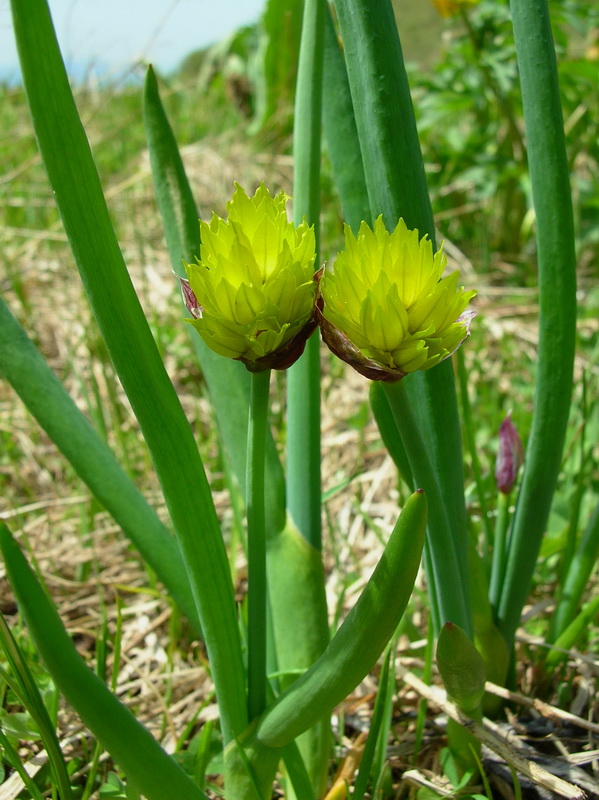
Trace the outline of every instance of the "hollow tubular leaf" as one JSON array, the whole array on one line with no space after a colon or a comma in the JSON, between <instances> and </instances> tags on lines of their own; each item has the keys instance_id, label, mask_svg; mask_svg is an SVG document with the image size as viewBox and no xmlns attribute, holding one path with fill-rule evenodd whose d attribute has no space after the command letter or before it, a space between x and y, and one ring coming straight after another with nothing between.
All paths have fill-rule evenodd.
<instances>
[{"instance_id":1,"label":"hollow tubular leaf","mask_svg":"<svg viewBox=\"0 0 599 800\"><path fill-rule=\"evenodd\" d=\"M288 370L287 493L287 508L295 526L314 548L321 550L321 461L320 438L320 361L318 336L314 334L308 343L303 357ZM297 80L293 146L294 150L294 224L299 225L303 219L314 225L316 240L316 270L319 264L320 177L322 89L324 24L326 0L307 0L304 9Z\"/></svg>"},{"instance_id":2,"label":"hollow tubular leaf","mask_svg":"<svg viewBox=\"0 0 599 800\"><path fill-rule=\"evenodd\" d=\"M395 630L408 603L420 563L426 526L427 504L424 492L418 491L411 496L404 507L378 564L357 602L318 661L268 708L258 724L257 733L258 740L270 747L283 746L300 734L345 698L358 684L373 666Z\"/></svg>"},{"instance_id":3,"label":"hollow tubular leaf","mask_svg":"<svg viewBox=\"0 0 599 800\"><path fill-rule=\"evenodd\" d=\"M56 611L5 524L0 523L0 546L10 582L35 644L55 683L89 728L120 765L128 777L148 800L179 800L184 797L190 800L204 800L206 796L165 752L151 735L84 662L77 652Z\"/></svg>"},{"instance_id":4,"label":"hollow tubular leaf","mask_svg":"<svg viewBox=\"0 0 599 800\"><path fill-rule=\"evenodd\" d=\"M75 469L78 474L131 540L196 629L200 631L199 618L179 548L175 539L120 466L109 448L74 402L19 323L0 297L0 375L4 376L19 395L31 413Z\"/></svg>"},{"instance_id":5,"label":"hollow tubular leaf","mask_svg":"<svg viewBox=\"0 0 599 800\"><path fill-rule=\"evenodd\" d=\"M288 524L277 540L270 543L268 568L275 645L279 670L288 672L309 667L320 657L329 640L327 604L321 553L321 523L322 515L320 411L321 398L320 377L320 340L317 332L308 342L304 355L287 373L287 498ZM319 244L322 101L324 48L324 25L328 10L326 0L306 0L304 4L296 90L293 141L294 163L294 221L297 226L303 219L314 226L316 238L316 270L320 267ZM297 742L311 781L313 795L319 797L325 793L330 751L330 719L325 710ZM286 677L280 684L285 689L294 678ZM286 563L285 557L292 553L294 562Z\"/></svg>"},{"instance_id":6,"label":"hollow tubular leaf","mask_svg":"<svg viewBox=\"0 0 599 800\"><path fill-rule=\"evenodd\" d=\"M358 139L346 67L339 44L330 10L326 10L325 21L323 84L323 131L328 152L330 157L333 176L340 198L344 219L354 231L358 229L362 220L372 222L360 147L360 143Z\"/></svg>"},{"instance_id":7,"label":"hollow tubular leaf","mask_svg":"<svg viewBox=\"0 0 599 800\"><path fill-rule=\"evenodd\" d=\"M572 204L556 61L547 0L510 0L522 95L530 176L536 217L539 294L539 327L538 360L533 419L525 460L525 467L513 522L498 614L498 624L507 641L511 644L529 590L559 473L571 398L575 342L576 310L576 264Z\"/></svg>"},{"instance_id":8,"label":"hollow tubular leaf","mask_svg":"<svg viewBox=\"0 0 599 800\"><path fill-rule=\"evenodd\" d=\"M408 385L415 375L396 383L385 383L384 391L413 470L415 483L426 491L430 501L429 516L429 535L427 539L427 556L426 567L430 569L429 580L433 580L439 610L442 616L438 621L442 624L455 620L468 618L467 610L464 605L464 596L448 578L459 573L458 557L453 546L452 533L447 511L441 496L440 483L429 458L415 416L415 411L408 393Z\"/></svg>"},{"instance_id":9,"label":"hollow tubular leaf","mask_svg":"<svg viewBox=\"0 0 599 800\"><path fill-rule=\"evenodd\" d=\"M13 0L11 7L23 78L39 147L88 298L111 357L147 442L183 555L210 659L221 712L221 721L225 742L247 726L243 666L234 599L227 557L205 472L188 422L162 362L119 249L87 138L77 113L45 0L33 0L26 4Z\"/></svg>"},{"instance_id":10,"label":"hollow tubular leaf","mask_svg":"<svg viewBox=\"0 0 599 800\"><path fill-rule=\"evenodd\" d=\"M595 507L587 526L582 535L580 542L570 563L564 582L559 591L557 605L552 622L550 640L555 641L575 618L577 609L599 557L599 502Z\"/></svg>"},{"instance_id":11,"label":"hollow tubular leaf","mask_svg":"<svg viewBox=\"0 0 599 800\"><path fill-rule=\"evenodd\" d=\"M371 211L373 220L381 213L388 229L392 230L401 216L410 230L416 228L421 235L428 234L435 250L435 229L415 120L397 27L390 0L380 0L375 14L369 0L335 0L347 68ZM450 522L458 572L454 574L439 565L445 583L463 595L464 618L452 620L470 633L471 629L468 575L467 538L461 439L455 384L450 360L424 373L416 373L410 382L409 393L423 438L438 479ZM435 547L431 544L431 561L436 560ZM436 618L447 617L441 608Z\"/></svg>"}]
</instances>

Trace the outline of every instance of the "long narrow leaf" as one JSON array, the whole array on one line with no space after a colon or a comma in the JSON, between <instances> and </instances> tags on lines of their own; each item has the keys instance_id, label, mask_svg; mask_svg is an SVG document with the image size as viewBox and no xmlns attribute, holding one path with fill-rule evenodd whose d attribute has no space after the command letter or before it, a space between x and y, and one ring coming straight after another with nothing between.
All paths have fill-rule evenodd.
<instances>
[{"instance_id":1,"label":"long narrow leaf","mask_svg":"<svg viewBox=\"0 0 599 800\"><path fill-rule=\"evenodd\" d=\"M10 581L33 639L55 683L89 728L125 771L128 777L149 800L180 800L184 798L201 800L207 797L191 781L180 768L162 749L151 735L117 699L79 656L58 615L5 524L0 523L0 546Z\"/></svg>"},{"instance_id":2,"label":"long narrow leaf","mask_svg":"<svg viewBox=\"0 0 599 800\"><path fill-rule=\"evenodd\" d=\"M330 11L327 11L325 19L325 37L323 89L323 131L331 162L334 181L340 196L344 220L355 230L359 227L361 220L372 221L360 146L357 133L347 72Z\"/></svg>"},{"instance_id":3,"label":"long narrow leaf","mask_svg":"<svg viewBox=\"0 0 599 800\"><path fill-rule=\"evenodd\" d=\"M539 332L537 377L532 425L525 461L525 468L514 517L498 614L500 630L511 644L529 590L559 473L571 399L575 342L576 310L576 263L572 204L556 61L547 0L512 0L511 6L522 93L530 174L537 227L537 247L539 282Z\"/></svg>"},{"instance_id":4,"label":"long narrow leaf","mask_svg":"<svg viewBox=\"0 0 599 800\"><path fill-rule=\"evenodd\" d=\"M279 670L289 671L308 668L318 659L328 642L328 615L321 555L321 491L320 382L320 338L316 332L308 342L304 355L287 372L287 504L289 525L269 550L269 575L275 643ZM294 221L297 225L304 219L314 225L316 238L316 269L320 263L319 247L322 93L326 0L305 0L298 65L293 143L294 159ZM326 788L330 746L330 719L326 710L299 740L298 745L311 780L313 795L320 797ZM293 553L294 561L286 565L285 556ZM284 689L293 679L286 678L280 683Z\"/></svg>"},{"instance_id":5,"label":"long narrow leaf","mask_svg":"<svg viewBox=\"0 0 599 800\"><path fill-rule=\"evenodd\" d=\"M288 371L287 496L287 506L293 522L299 531L317 550L321 550L321 462L320 439L320 374L319 337L315 333L308 342L305 353ZM299 225L303 219L314 225L316 238L316 269L319 261L321 122L325 0L306 0L304 11L296 93L294 136L294 222Z\"/></svg>"},{"instance_id":6,"label":"long narrow leaf","mask_svg":"<svg viewBox=\"0 0 599 800\"><path fill-rule=\"evenodd\" d=\"M246 726L244 675L233 592L227 557L209 487L191 429L164 368L118 246L89 145L77 113L45 0L32 0L28 4L13 0L11 7L24 82L40 150L90 303L110 354L149 447L184 558L198 608L220 706L222 730L226 741Z\"/></svg>"},{"instance_id":7,"label":"long narrow leaf","mask_svg":"<svg viewBox=\"0 0 599 800\"><path fill-rule=\"evenodd\" d=\"M372 215L382 215L388 228L393 229L402 216L407 224L435 242L434 224L414 115L398 32L390 0L380 0L375 14L369 0L334 0L342 36L348 75ZM443 580L464 596L463 606L468 614L458 624L470 633L466 516L460 428L454 379L450 361L446 361L431 370L413 375L408 391L421 432L435 470L450 521L459 574L448 572ZM431 529L431 560L435 560L434 529ZM439 573L446 573L444 565L439 563Z\"/></svg>"},{"instance_id":8,"label":"long narrow leaf","mask_svg":"<svg viewBox=\"0 0 599 800\"><path fill-rule=\"evenodd\" d=\"M599 502L595 507L587 526L582 536L570 565L563 584L559 589L556 611L552 620L550 640L555 641L575 617L577 609L599 557Z\"/></svg>"},{"instance_id":9,"label":"long narrow leaf","mask_svg":"<svg viewBox=\"0 0 599 800\"><path fill-rule=\"evenodd\" d=\"M96 497L110 513L149 564L196 629L200 630L199 617L177 542L120 466L109 448L74 402L1 298L0 299L0 374L6 378L21 398L31 413L68 460Z\"/></svg>"}]
</instances>

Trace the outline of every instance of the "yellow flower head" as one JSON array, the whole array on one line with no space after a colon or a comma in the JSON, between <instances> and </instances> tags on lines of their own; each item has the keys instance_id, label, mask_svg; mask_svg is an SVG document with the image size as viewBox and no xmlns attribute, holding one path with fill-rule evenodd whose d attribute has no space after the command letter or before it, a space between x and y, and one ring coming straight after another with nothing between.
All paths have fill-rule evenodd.
<instances>
[{"instance_id":1,"label":"yellow flower head","mask_svg":"<svg viewBox=\"0 0 599 800\"><path fill-rule=\"evenodd\" d=\"M181 280L185 302L193 318L188 321L195 326L208 346L219 354L243 361L250 371L259 371L270 368L285 369L299 357L309 336L316 327L315 310L318 276L314 277L315 243L314 230L304 222L297 227L287 220L286 205L289 198L282 192L273 198L264 185L260 186L250 199L239 185L235 184L235 192L227 207L228 217L226 221L214 214L209 224L200 220L201 244L200 257L195 264L185 264L188 280Z\"/></svg>"},{"instance_id":2,"label":"yellow flower head","mask_svg":"<svg viewBox=\"0 0 599 800\"><path fill-rule=\"evenodd\" d=\"M425 237L419 240L418 230L408 230L402 218L392 233L388 233L380 216L372 229L363 221L356 238L347 225L345 229L345 251L339 254L332 269L325 270L320 285L323 307L319 310L323 339L331 350L368 378L378 380L397 381L412 371L429 369L453 353L469 333L469 324L474 313L465 309L475 293L457 286L458 272L442 278L447 260L442 250L434 254L431 241Z\"/></svg>"},{"instance_id":3,"label":"yellow flower head","mask_svg":"<svg viewBox=\"0 0 599 800\"><path fill-rule=\"evenodd\" d=\"M432 0L434 6L443 17L449 17L458 13L461 8L470 5L476 4L480 0Z\"/></svg>"}]
</instances>

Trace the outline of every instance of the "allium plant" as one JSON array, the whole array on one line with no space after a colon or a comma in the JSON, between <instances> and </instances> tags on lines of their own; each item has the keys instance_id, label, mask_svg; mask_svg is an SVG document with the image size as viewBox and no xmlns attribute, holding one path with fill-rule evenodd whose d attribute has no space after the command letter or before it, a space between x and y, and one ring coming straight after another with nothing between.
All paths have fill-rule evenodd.
<instances>
[{"instance_id":1,"label":"allium plant","mask_svg":"<svg viewBox=\"0 0 599 800\"><path fill-rule=\"evenodd\" d=\"M536 406L516 510L490 593L485 566L468 534L459 421L450 355L468 334L470 292L458 287L456 274L443 277L444 255L436 250L433 218L402 54L390 0L379 0L375 15L370 0L335 0L342 52L323 0L306 0L299 66L295 134L295 225L286 220L284 195L272 197L263 185L251 198L238 186L225 219L198 224L194 199L150 69L144 95L144 113L156 190L174 270L189 264L182 291L198 335L194 343L210 391L226 453L246 497L248 564L247 660L223 538L199 452L128 275L69 86L45 0L12 1L12 13L27 94L41 153L97 323L146 441L167 504L174 538L131 484L108 449L74 405L7 308L0 304L0 365L4 374L82 477L138 547L205 640L220 711L226 796L234 800L268 798L281 759L296 797L321 797L328 777L330 713L370 670L394 633L410 597L426 535L425 562L434 632L445 631L440 661L450 665L452 696L468 700L473 677L478 708L483 669L480 659L474 677L456 655L466 640L479 651L488 669L501 661L503 674L532 575L557 478L571 391L575 312L573 230L559 93L546 0L512 0L538 236L540 327ZM374 380L371 398L384 439L413 489L374 573L348 617L329 640L320 543L320 481L318 340L308 335L319 317L328 346ZM7 573L36 645L59 689L126 773L131 790L154 800L204 797L203 793L79 658L56 613L6 526L0 527L0 537ZM346 250L317 287L321 104L335 178L347 220ZM289 370L287 486L268 426L269 369L289 367L305 343L305 353ZM580 587L586 570L577 569L571 584ZM266 671L268 651L273 653L275 676ZM585 555L597 537L584 538Z\"/></svg>"}]
</instances>

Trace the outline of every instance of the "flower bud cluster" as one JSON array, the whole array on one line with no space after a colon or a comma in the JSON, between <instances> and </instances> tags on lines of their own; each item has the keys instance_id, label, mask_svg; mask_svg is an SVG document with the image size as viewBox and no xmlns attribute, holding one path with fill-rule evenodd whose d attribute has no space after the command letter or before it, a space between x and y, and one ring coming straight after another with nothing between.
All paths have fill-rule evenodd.
<instances>
[{"instance_id":1,"label":"flower bud cluster","mask_svg":"<svg viewBox=\"0 0 599 800\"><path fill-rule=\"evenodd\" d=\"M413 371L430 368L449 356L468 335L472 312L466 308L474 293L457 286L458 272L443 277L447 259L441 250L434 254L431 241L408 229L402 219L390 234L379 217L372 229L363 221L356 237L346 225L344 251L339 254L332 269L315 271L315 230L304 222L295 227L286 216L287 197L284 192L272 197L262 183L251 199L237 183L226 220L214 215L209 223L200 222L201 244L200 258L193 264L186 264L187 279L180 278L184 299L194 325L208 346L219 354L242 361L250 371L287 368L301 355L307 339L320 323L323 339L332 351L370 379L396 381Z\"/></svg>"}]
</instances>

